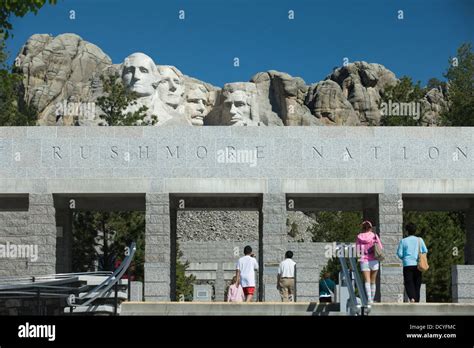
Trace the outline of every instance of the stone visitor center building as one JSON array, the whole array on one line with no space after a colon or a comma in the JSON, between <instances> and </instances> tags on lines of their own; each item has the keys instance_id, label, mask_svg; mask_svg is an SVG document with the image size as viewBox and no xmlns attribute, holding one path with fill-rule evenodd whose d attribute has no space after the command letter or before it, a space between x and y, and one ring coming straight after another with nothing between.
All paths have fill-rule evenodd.
<instances>
[{"instance_id":1,"label":"stone visitor center building","mask_svg":"<svg viewBox=\"0 0 474 348\"><path fill-rule=\"evenodd\" d=\"M162 301L175 299L174 263L176 256L176 225L179 210L252 210L258 212L258 246L254 246L259 260L259 299L263 301L280 300L275 285L275 269L288 247L294 250L298 268L298 301L317 299L318 270L327 262L319 249L308 243L288 243L286 220L288 211L360 211L375 224L386 249L386 258L381 265L380 288L381 302L396 302L404 292L401 263L394 253L402 236L403 211L457 210L466 212L465 265L453 266L453 302L474 302L474 128L408 127L214 127L0 127L0 243L38 245L37 261L26 258L4 258L0 260L0 276L52 274L71 271L72 225L72 210L146 211L145 283L144 296L146 301ZM222 263L231 264L236 258L233 251L207 248L207 255L213 250L223 258L216 261L215 273L223 272Z\"/></svg>"}]
</instances>

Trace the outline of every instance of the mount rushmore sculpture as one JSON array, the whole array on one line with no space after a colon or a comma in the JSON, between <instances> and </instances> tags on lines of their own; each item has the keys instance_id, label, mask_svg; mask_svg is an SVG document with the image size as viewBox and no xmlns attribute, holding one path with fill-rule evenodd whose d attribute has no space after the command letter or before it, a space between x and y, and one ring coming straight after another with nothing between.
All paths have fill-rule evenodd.
<instances>
[{"instance_id":1,"label":"mount rushmore sculpture","mask_svg":"<svg viewBox=\"0 0 474 348\"><path fill-rule=\"evenodd\" d=\"M380 102L384 89L397 83L397 77L382 65L363 62L355 62L336 69L322 81L308 86L301 78L273 70L256 74L247 82L228 83L220 88L185 75L174 66L156 65L152 58L143 53L134 53L125 58L121 64L113 64L110 58L98 47L73 34L64 34L54 37L44 34L37 34L30 37L15 60L15 67L23 74L23 100L38 111L38 125L96 125L102 122L99 116L103 112L94 106L97 99L104 94L100 76L116 74L128 91L135 92L138 97L136 104L128 107L127 111L138 110L142 105L147 107L147 119L158 117L157 126L176 125L202 126L211 125L248 126L294 126L349 125L378 125L381 119ZM446 102L441 90L431 89L421 102L423 106L422 122L428 125L437 123L440 113Z\"/></svg>"}]
</instances>

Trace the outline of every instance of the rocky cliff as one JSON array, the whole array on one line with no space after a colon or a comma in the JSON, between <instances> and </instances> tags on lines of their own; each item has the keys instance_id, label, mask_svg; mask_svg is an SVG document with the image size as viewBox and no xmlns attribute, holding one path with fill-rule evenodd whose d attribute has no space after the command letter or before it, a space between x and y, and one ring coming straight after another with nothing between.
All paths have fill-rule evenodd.
<instances>
[{"instance_id":1,"label":"rocky cliff","mask_svg":"<svg viewBox=\"0 0 474 348\"><path fill-rule=\"evenodd\" d=\"M253 112L254 121L246 125L287 126L356 125L379 125L381 118L380 102L384 89L397 83L397 78L391 71L379 64L355 62L336 69L323 80L309 85L302 79L285 73L272 70L255 74L245 85L244 94L252 94L248 103ZM98 123L99 108L88 110L88 105L93 104L99 96L103 94L100 79L101 74L115 72L120 74L123 64L113 64L110 58L99 47L82 39L74 34L64 34L54 37L44 34L38 34L30 37L15 60L15 64L23 74L24 94L21 98L38 110L38 125L93 125ZM168 67L174 70L184 87L179 97L183 107L181 111L189 119L194 118L197 111L199 117L193 119L192 125L227 125L233 114L226 118L226 102L235 91L235 84L229 92L206 83L182 74L175 67ZM446 106L446 99L440 89L431 89L420 102L424 124L435 126L438 122L440 113ZM66 116L64 110L66 106L86 108L90 117L82 117L75 121L73 112ZM166 70L166 66L155 65L159 71ZM236 125L246 122L232 123Z\"/></svg>"}]
</instances>

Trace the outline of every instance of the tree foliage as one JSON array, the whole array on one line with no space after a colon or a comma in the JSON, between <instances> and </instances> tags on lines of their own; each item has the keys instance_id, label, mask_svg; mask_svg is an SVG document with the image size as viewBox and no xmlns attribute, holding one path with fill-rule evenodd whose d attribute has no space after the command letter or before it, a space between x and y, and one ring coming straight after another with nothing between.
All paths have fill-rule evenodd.
<instances>
[{"instance_id":1,"label":"tree foliage","mask_svg":"<svg viewBox=\"0 0 474 348\"><path fill-rule=\"evenodd\" d=\"M463 44L458 48L456 57L450 59L450 64L445 76L448 80L448 92L449 110L442 115L443 124L449 126L474 126L474 53L471 44Z\"/></svg>"},{"instance_id":2,"label":"tree foliage","mask_svg":"<svg viewBox=\"0 0 474 348\"><path fill-rule=\"evenodd\" d=\"M424 239L428 249L428 260L431 268L423 275L423 281L427 286L427 301L432 302L449 302L452 300L451 285L451 265L464 264L464 246L465 242L464 221L464 214L455 212L406 212L404 215L404 223L411 222L417 224L417 235Z\"/></svg>"},{"instance_id":3,"label":"tree foliage","mask_svg":"<svg viewBox=\"0 0 474 348\"><path fill-rule=\"evenodd\" d=\"M382 95L381 103L408 103L417 102L425 96L426 90L422 88L419 81L415 84L409 76L403 76L396 85L387 87L384 91ZM382 115L381 121L381 125L386 126L417 126L421 125L421 115L417 120L414 117L406 116Z\"/></svg>"},{"instance_id":4,"label":"tree foliage","mask_svg":"<svg viewBox=\"0 0 474 348\"><path fill-rule=\"evenodd\" d=\"M329 212L323 211L312 214L315 221L311 229L310 229L313 235L313 242L325 242L329 243L336 242L342 242L351 243L355 242L357 235L360 231L360 226L362 219L362 214L358 212ZM331 258L322 270L320 276L327 272L330 273L331 277L334 281L338 282L338 277L341 267L338 258Z\"/></svg>"},{"instance_id":5,"label":"tree foliage","mask_svg":"<svg viewBox=\"0 0 474 348\"><path fill-rule=\"evenodd\" d=\"M5 41L0 39L0 126L30 126L36 124L37 115L36 111L33 107L29 107L21 98L22 94L22 76L11 69L7 64L8 54L5 49Z\"/></svg>"},{"instance_id":6,"label":"tree foliage","mask_svg":"<svg viewBox=\"0 0 474 348\"><path fill-rule=\"evenodd\" d=\"M97 263L100 270L113 271L117 260L122 260L125 256L125 248L130 245L132 241L136 242L137 250L132 265L132 274L137 280L144 281L145 241L145 213L133 211L117 212L101 212L79 211L74 214L73 223L73 271L77 272L94 271ZM182 294L186 300L192 299L195 276L186 276L185 272L189 266L188 261L181 262L183 255L177 243L176 278L176 291L178 300Z\"/></svg>"},{"instance_id":7,"label":"tree foliage","mask_svg":"<svg viewBox=\"0 0 474 348\"><path fill-rule=\"evenodd\" d=\"M436 78L432 78L428 80L427 87L426 86L427 91L428 91L434 88L440 88L444 91L446 91L447 87L447 83Z\"/></svg>"},{"instance_id":8,"label":"tree foliage","mask_svg":"<svg viewBox=\"0 0 474 348\"><path fill-rule=\"evenodd\" d=\"M138 96L136 93L127 91L119 78L118 74L112 74L110 75L102 75L101 79L105 95L98 98L97 104L104 113L99 116L108 126L123 126L146 125L154 125L157 121L157 117L154 115L150 121L146 121L146 111L149 109L145 106L142 106L133 112L126 112L126 109L130 106L136 105Z\"/></svg>"},{"instance_id":9,"label":"tree foliage","mask_svg":"<svg viewBox=\"0 0 474 348\"><path fill-rule=\"evenodd\" d=\"M74 213L73 224L73 271L94 271L96 262L100 270L113 271L117 260L123 260L125 256L125 248L130 246L131 242L135 241L137 245L137 250L133 260L135 276L139 280L143 279L144 245L144 238L145 226L144 213L140 212L98 212L83 211Z\"/></svg>"},{"instance_id":10,"label":"tree foliage","mask_svg":"<svg viewBox=\"0 0 474 348\"><path fill-rule=\"evenodd\" d=\"M176 243L177 252L176 269L176 296L178 300L182 298L186 301L192 300L193 294L193 285L196 279L194 275L186 276L185 273L189 266L189 261L182 261L183 254L179 247L179 243Z\"/></svg>"},{"instance_id":11,"label":"tree foliage","mask_svg":"<svg viewBox=\"0 0 474 348\"><path fill-rule=\"evenodd\" d=\"M340 242L354 242L358 233L360 232L360 225L362 221L362 215L358 212L344 212L340 211L336 212L323 211L312 214L312 216L315 220L315 222L310 230L313 235L313 242L331 242L335 241Z\"/></svg>"},{"instance_id":12,"label":"tree foliage","mask_svg":"<svg viewBox=\"0 0 474 348\"><path fill-rule=\"evenodd\" d=\"M13 27L10 21L12 15L18 17L24 17L26 14L31 13L37 14L38 10L46 4L47 0L0 0L0 36L3 36L6 40L10 35L10 33ZM57 0L48 0L49 4L53 5L57 3Z\"/></svg>"}]
</instances>

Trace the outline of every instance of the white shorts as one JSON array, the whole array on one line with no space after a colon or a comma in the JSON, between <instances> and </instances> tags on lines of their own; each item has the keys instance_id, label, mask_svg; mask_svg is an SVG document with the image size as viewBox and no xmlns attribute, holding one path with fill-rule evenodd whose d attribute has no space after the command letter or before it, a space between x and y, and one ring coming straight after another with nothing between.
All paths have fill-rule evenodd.
<instances>
[{"instance_id":1,"label":"white shorts","mask_svg":"<svg viewBox=\"0 0 474 348\"><path fill-rule=\"evenodd\" d=\"M360 262L361 271L374 271L379 270L379 261L377 260L371 260L373 261Z\"/></svg>"}]
</instances>

